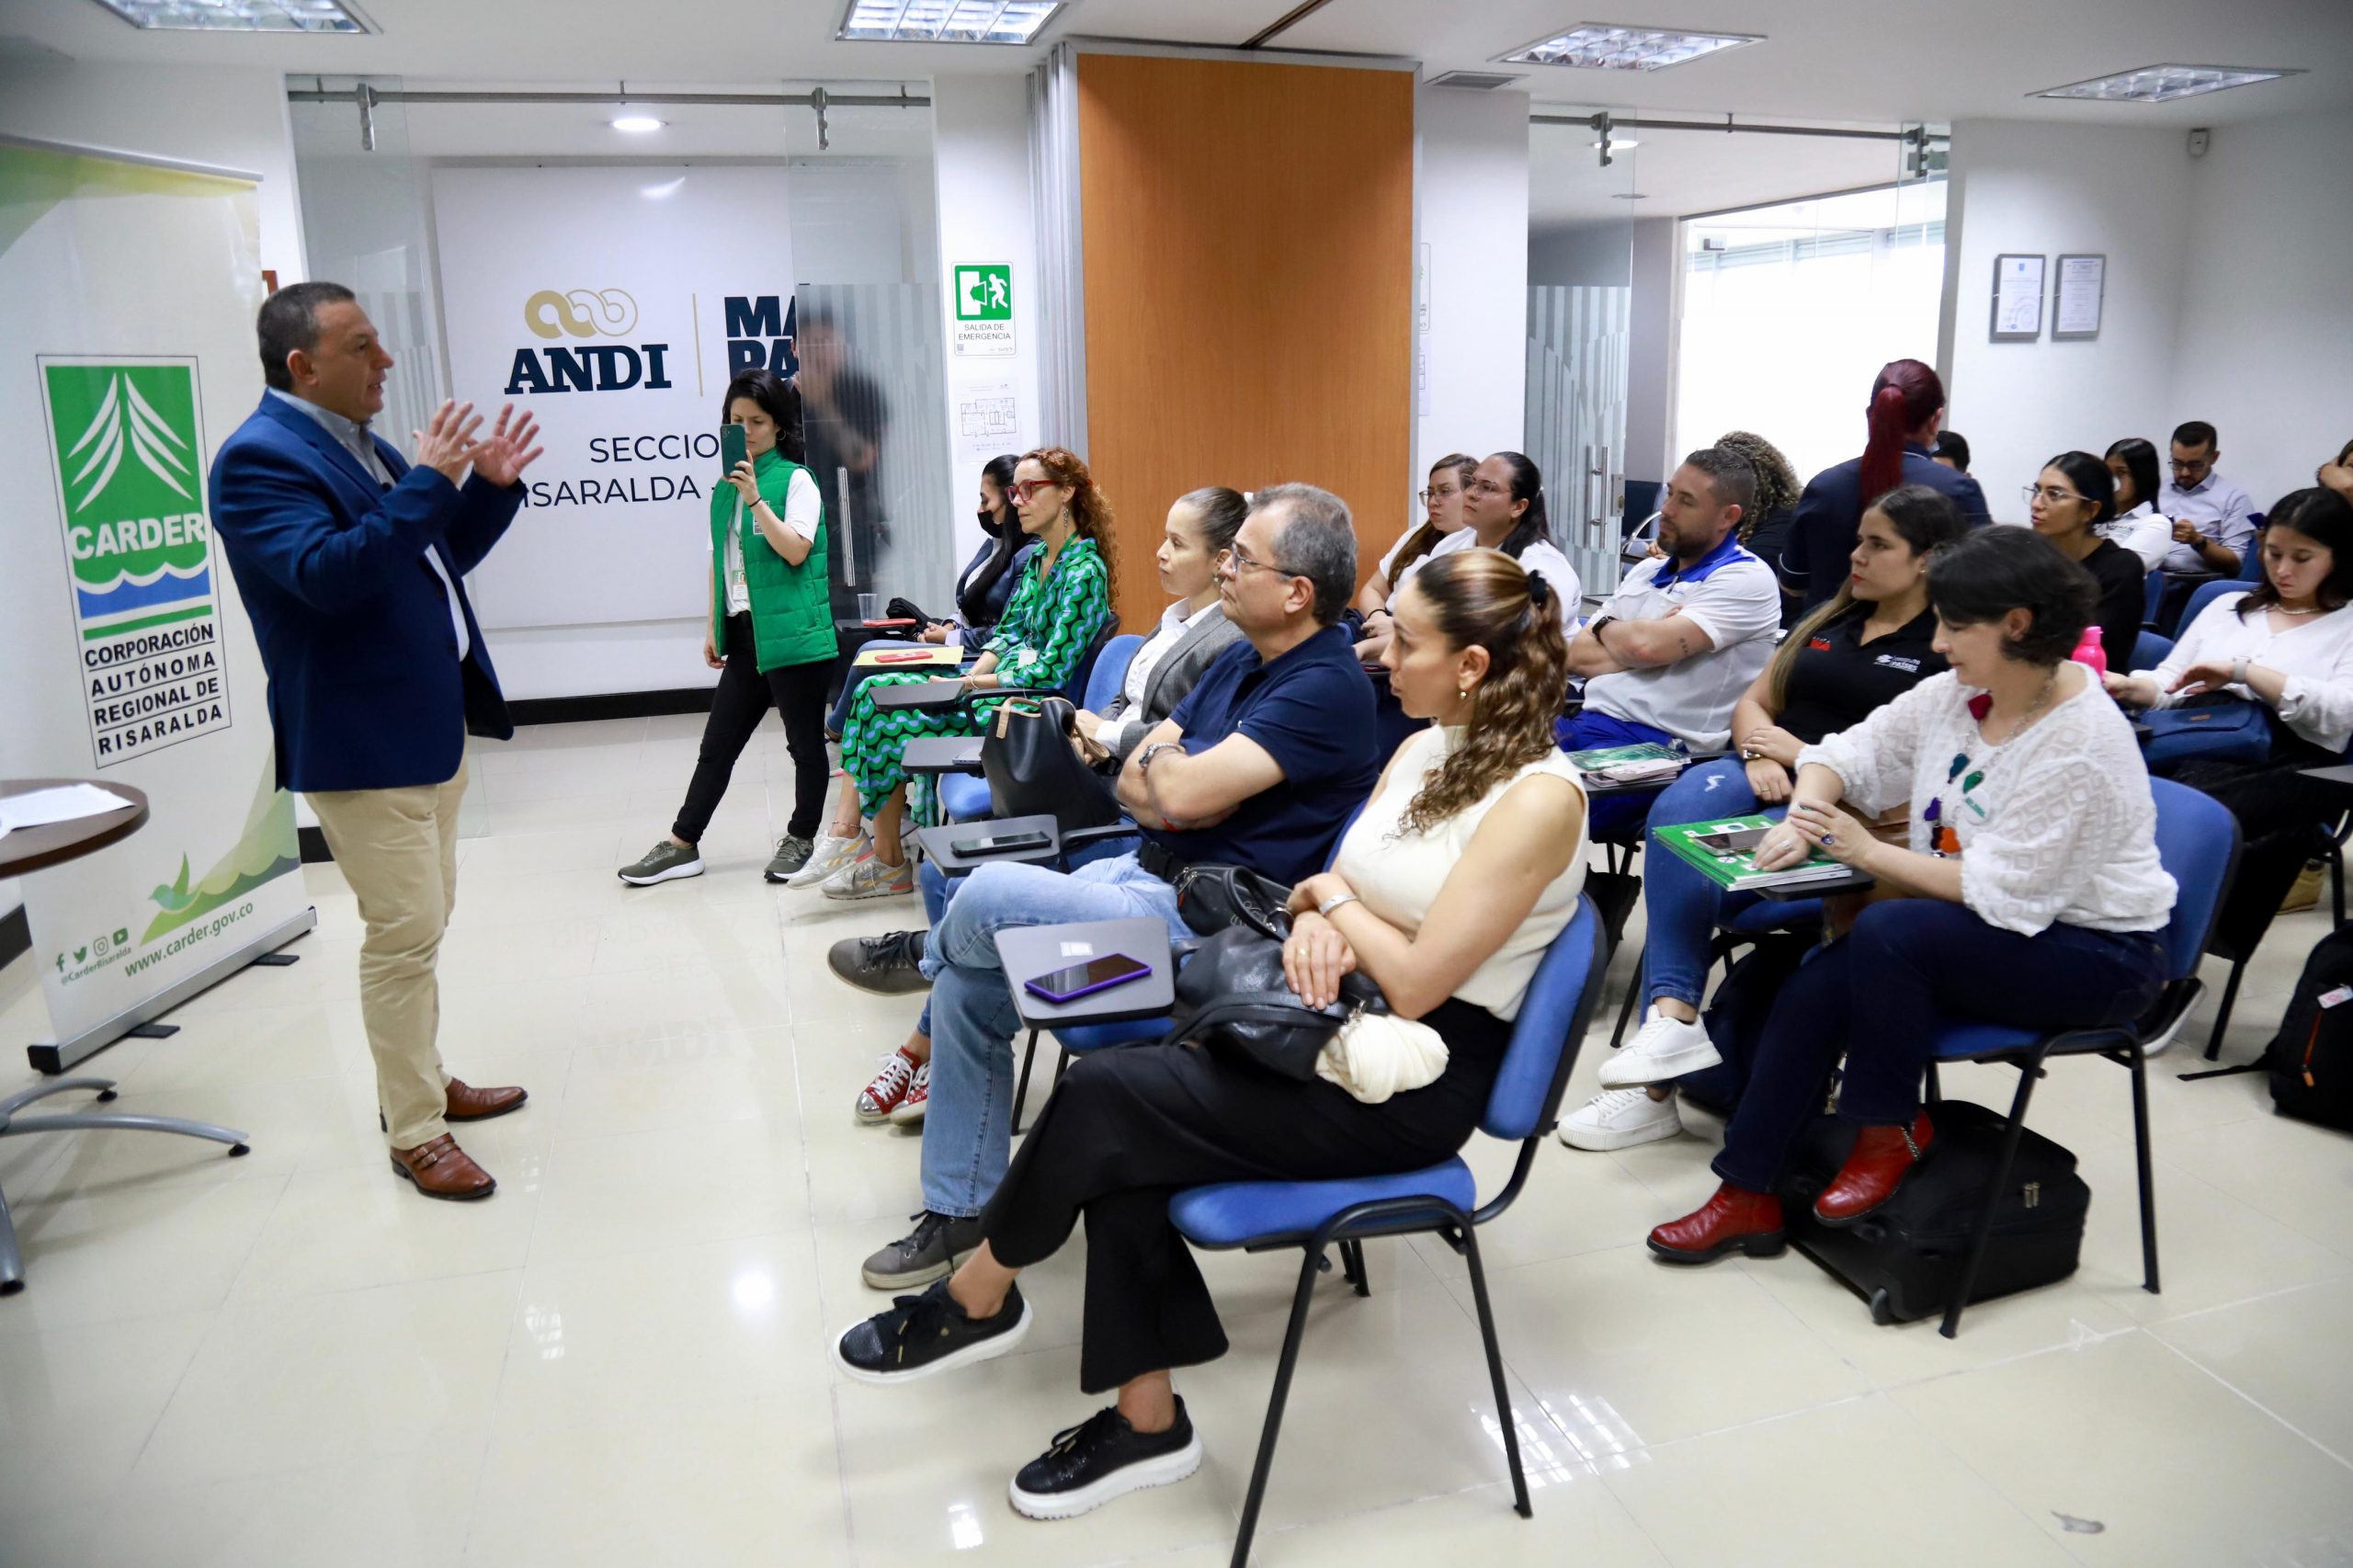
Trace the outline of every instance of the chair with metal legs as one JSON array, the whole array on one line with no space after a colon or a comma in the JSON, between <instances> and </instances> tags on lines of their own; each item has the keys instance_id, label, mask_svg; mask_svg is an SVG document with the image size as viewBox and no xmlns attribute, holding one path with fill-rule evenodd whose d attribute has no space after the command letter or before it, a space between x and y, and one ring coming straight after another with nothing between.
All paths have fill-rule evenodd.
<instances>
[{"instance_id":1,"label":"chair with metal legs","mask_svg":"<svg viewBox=\"0 0 2353 1568\"><path fill-rule=\"evenodd\" d=\"M26 1107L53 1096L75 1090L95 1090L99 1102L112 1102L118 1096L114 1081L91 1076L41 1083L0 1099L0 1138L51 1131L122 1130L161 1132L201 1138L227 1144L232 1157L250 1153L244 1132L213 1124L134 1113L98 1111L69 1112L25 1118L17 1114ZM0 1296L14 1294L24 1288L23 1264L5 1191L0 1191Z\"/></svg>"},{"instance_id":2,"label":"chair with metal legs","mask_svg":"<svg viewBox=\"0 0 2353 1568\"><path fill-rule=\"evenodd\" d=\"M1611 941L1592 899L1581 896L1575 915L1542 959L1521 1006L1481 1125L1489 1135L1520 1144L1517 1163L1503 1190L1481 1206L1472 1172L1459 1155L1424 1170L1390 1176L1323 1181L1225 1183L1182 1191L1169 1204L1170 1220L1191 1244L1204 1249L1261 1251L1300 1246L1304 1255L1232 1562L1235 1568L1247 1563L1315 1283L1336 1250L1344 1279L1359 1297L1370 1294L1362 1244L1366 1239L1435 1233L1465 1258L1518 1514L1532 1512L1475 1230L1509 1207L1525 1185L1538 1148L1555 1124L1560 1101L1597 1003Z\"/></svg>"}]
</instances>

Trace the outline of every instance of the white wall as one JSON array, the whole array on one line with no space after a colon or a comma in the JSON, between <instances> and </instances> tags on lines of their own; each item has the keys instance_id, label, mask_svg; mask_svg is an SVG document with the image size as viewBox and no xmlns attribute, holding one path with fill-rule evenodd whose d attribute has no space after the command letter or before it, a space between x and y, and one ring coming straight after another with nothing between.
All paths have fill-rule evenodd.
<instances>
[{"instance_id":1,"label":"white wall","mask_svg":"<svg viewBox=\"0 0 2353 1568\"><path fill-rule=\"evenodd\" d=\"M2353 403L2343 392L2348 367L2353 367L2353 306L2346 283L2353 270L2353 212L2345 200L2347 151L2353 151L2353 113L2291 117L2217 128L2206 157L2189 162L2180 328L2167 419L2146 433L2163 447L2173 424L2196 417L2216 425L2224 449L2220 467L2264 508L2288 491L2313 483L2313 471L2353 437Z\"/></svg>"},{"instance_id":2,"label":"white wall","mask_svg":"<svg viewBox=\"0 0 2353 1568\"><path fill-rule=\"evenodd\" d=\"M1950 325L1948 424L1970 439L1973 468L1997 520L2024 520L2019 491L2052 454L2070 448L2099 453L2115 439L2140 434L2160 443L2182 417L2175 390L2176 345L2184 320L2191 170L2181 131L1964 119L1954 125L1949 170L1946 285ZM2043 335L2032 342L1992 342L1989 337L1995 257L2013 251L2045 255L2053 284L2060 253L2106 253L2106 298L2100 335L2093 341L2052 342L2046 299Z\"/></svg>"},{"instance_id":3,"label":"white wall","mask_svg":"<svg viewBox=\"0 0 2353 1568\"><path fill-rule=\"evenodd\" d=\"M1520 445L1525 419L1528 254L1523 243L1529 200L1528 97L1509 91L1483 93L1423 85L1416 90L1416 233L1428 256L1429 330L1415 335L1417 384L1414 472L1395 518L1401 526L1422 516L1412 497L1430 462L1456 449L1479 455Z\"/></svg>"},{"instance_id":4,"label":"white wall","mask_svg":"<svg viewBox=\"0 0 2353 1568\"><path fill-rule=\"evenodd\" d=\"M44 60L39 67L0 64L0 132L241 169L261 176L257 195L260 266L277 272L280 285L304 279L301 214L283 80L275 69L234 67L164 67Z\"/></svg>"},{"instance_id":5,"label":"white wall","mask_svg":"<svg viewBox=\"0 0 2353 1568\"><path fill-rule=\"evenodd\" d=\"M1631 279L1631 249L1634 224L1621 221L1601 221L1531 231L1528 243L1528 281L1532 285L1590 286L1626 286Z\"/></svg>"},{"instance_id":6,"label":"white wall","mask_svg":"<svg viewBox=\"0 0 2353 1568\"><path fill-rule=\"evenodd\" d=\"M1026 78L1016 74L935 77L932 91L943 331L952 333L954 265L1006 262L1012 267L1016 355L960 362L949 342L946 350L951 483L942 515L955 519L954 562L959 569L983 538L975 517L979 466L963 451L957 426L959 389L997 383L1011 384L1017 402L1017 434L998 446L1017 454L1040 443L1039 275L1032 207ZM947 584L933 596L945 603Z\"/></svg>"},{"instance_id":7,"label":"white wall","mask_svg":"<svg viewBox=\"0 0 2353 1568\"><path fill-rule=\"evenodd\" d=\"M1683 260L1677 218L1643 219L1632 225L1632 241L1626 450L1619 470L1625 479L1663 482L1672 471L1677 456L1669 448L1674 418L1677 290Z\"/></svg>"}]
</instances>

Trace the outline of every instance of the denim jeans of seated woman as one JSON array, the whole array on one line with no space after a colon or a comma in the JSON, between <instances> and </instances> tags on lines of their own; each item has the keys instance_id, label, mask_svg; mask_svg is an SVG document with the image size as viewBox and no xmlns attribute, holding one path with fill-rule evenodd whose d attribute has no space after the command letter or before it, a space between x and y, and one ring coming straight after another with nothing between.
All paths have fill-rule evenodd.
<instances>
[{"instance_id":1,"label":"denim jeans of seated woman","mask_svg":"<svg viewBox=\"0 0 2353 1568\"><path fill-rule=\"evenodd\" d=\"M1123 918L1159 917L1176 940L1191 936L1179 916L1174 886L1144 870L1131 852L1095 861L1066 874L1028 865L987 865L964 879L927 941L922 970L935 983L926 1017L932 1034L932 1065L921 1155L921 1190L926 1210L955 1217L977 1217L1001 1183L1008 1164L1017 1066L1013 1041L1022 1028L995 948L995 935L1003 929Z\"/></svg>"},{"instance_id":2,"label":"denim jeans of seated woman","mask_svg":"<svg viewBox=\"0 0 2353 1568\"><path fill-rule=\"evenodd\" d=\"M970 876L949 877L939 869L936 862L926 858L918 868L917 883L930 931L938 932L951 899ZM1099 860L1134 854L1138 839L1130 836L1089 844L1070 852L1067 858L1071 870ZM931 1032L931 1008L927 998L916 1028L927 1038Z\"/></svg>"},{"instance_id":3,"label":"denim jeans of seated woman","mask_svg":"<svg viewBox=\"0 0 2353 1568\"><path fill-rule=\"evenodd\" d=\"M1705 993L1713 936L1722 924L1762 902L1758 894L1730 892L1677 855L1660 849L1644 856L1645 942L1643 959L1644 1003L1668 997L1698 1008ZM1729 756L1688 768L1656 798L1647 819L1653 828L1757 814L1760 804L1740 759ZM1787 809L1777 804L1763 812L1778 821Z\"/></svg>"},{"instance_id":4,"label":"denim jeans of seated woman","mask_svg":"<svg viewBox=\"0 0 2353 1568\"><path fill-rule=\"evenodd\" d=\"M2143 1014L2164 984L2164 955L2154 933L2120 934L2055 924L2030 937L1989 925L1961 903L1907 897L1873 903L1862 911L1847 937L1813 954L1782 987L1755 1052L1747 1085L1712 1169L1726 1181L1755 1191L1777 1189L1799 1133L1822 1108L1828 1074L1843 1053L1847 1062L1837 1100L1840 1119L1858 1125L1907 1125L1920 1109L1923 1080L1942 1019L1974 1019L2044 1031L2121 1025Z\"/></svg>"}]
</instances>

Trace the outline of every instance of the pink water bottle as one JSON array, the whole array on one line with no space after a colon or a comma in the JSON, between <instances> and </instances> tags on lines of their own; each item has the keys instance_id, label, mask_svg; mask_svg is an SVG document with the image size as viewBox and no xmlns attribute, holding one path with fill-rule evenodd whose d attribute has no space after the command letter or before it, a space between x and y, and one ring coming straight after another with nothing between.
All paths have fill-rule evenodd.
<instances>
[{"instance_id":1,"label":"pink water bottle","mask_svg":"<svg viewBox=\"0 0 2353 1568\"><path fill-rule=\"evenodd\" d=\"M2086 629L2080 641L2070 655L2071 659L2090 668L2096 676L2104 677L2108 672L2108 665L2102 642L2102 628L2094 624Z\"/></svg>"}]
</instances>

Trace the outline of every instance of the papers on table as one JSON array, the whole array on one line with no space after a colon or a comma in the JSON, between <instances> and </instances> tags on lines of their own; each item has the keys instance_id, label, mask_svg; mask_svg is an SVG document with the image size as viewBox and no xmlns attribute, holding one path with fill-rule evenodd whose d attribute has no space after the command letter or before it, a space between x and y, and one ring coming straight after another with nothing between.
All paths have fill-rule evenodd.
<instances>
[{"instance_id":1,"label":"papers on table","mask_svg":"<svg viewBox=\"0 0 2353 1568\"><path fill-rule=\"evenodd\" d=\"M0 798L0 834L20 829L78 820L131 807L135 802L103 788L86 783L74 783Z\"/></svg>"}]
</instances>

